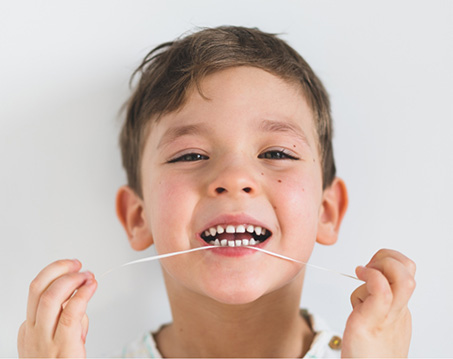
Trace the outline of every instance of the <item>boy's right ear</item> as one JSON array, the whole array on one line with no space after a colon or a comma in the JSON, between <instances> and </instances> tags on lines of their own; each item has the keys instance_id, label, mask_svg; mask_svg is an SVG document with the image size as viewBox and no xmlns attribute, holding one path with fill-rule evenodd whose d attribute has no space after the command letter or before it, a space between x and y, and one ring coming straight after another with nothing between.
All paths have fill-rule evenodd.
<instances>
[{"instance_id":1,"label":"boy's right ear","mask_svg":"<svg viewBox=\"0 0 453 359\"><path fill-rule=\"evenodd\" d=\"M145 215L144 204L142 199L128 186L123 186L118 189L116 200L116 213L127 234L130 244L133 249L138 251L146 249L153 244L153 238Z\"/></svg>"}]
</instances>

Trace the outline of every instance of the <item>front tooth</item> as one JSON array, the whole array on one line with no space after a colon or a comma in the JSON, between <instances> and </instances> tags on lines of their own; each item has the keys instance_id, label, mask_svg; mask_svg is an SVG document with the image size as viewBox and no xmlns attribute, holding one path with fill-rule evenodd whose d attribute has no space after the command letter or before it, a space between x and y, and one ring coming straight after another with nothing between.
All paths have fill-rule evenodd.
<instances>
[{"instance_id":1,"label":"front tooth","mask_svg":"<svg viewBox=\"0 0 453 359\"><path fill-rule=\"evenodd\" d=\"M215 236L217 233L216 228L212 227L209 229L209 231L211 236Z\"/></svg>"},{"instance_id":2,"label":"front tooth","mask_svg":"<svg viewBox=\"0 0 453 359\"><path fill-rule=\"evenodd\" d=\"M245 229L244 225L238 225L236 228L236 233L245 233Z\"/></svg>"},{"instance_id":3,"label":"front tooth","mask_svg":"<svg viewBox=\"0 0 453 359\"><path fill-rule=\"evenodd\" d=\"M224 228L222 226L218 225L217 228L217 233L220 234L224 233Z\"/></svg>"},{"instance_id":4,"label":"front tooth","mask_svg":"<svg viewBox=\"0 0 453 359\"><path fill-rule=\"evenodd\" d=\"M235 233L235 227L232 225L228 225L226 228L226 233Z\"/></svg>"},{"instance_id":5,"label":"front tooth","mask_svg":"<svg viewBox=\"0 0 453 359\"><path fill-rule=\"evenodd\" d=\"M249 240L247 239L243 239L242 242L243 247L244 246L248 246L249 244Z\"/></svg>"},{"instance_id":6,"label":"front tooth","mask_svg":"<svg viewBox=\"0 0 453 359\"><path fill-rule=\"evenodd\" d=\"M219 239L215 239L214 244L214 246L220 246L220 242Z\"/></svg>"},{"instance_id":7,"label":"front tooth","mask_svg":"<svg viewBox=\"0 0 453 359\"><path fill-rule=\"evenodd\" d=\"M252 233L254 232L254 226L252 225L248 225L247 228L247 232Z\"/></svg>"},{"instance_id":8,"label":"front tooth","mask_svg":"<svg viewBox=\"0 0 453 359\"><path fill-rule=\"evenodd\" d=\"M235 242L233 240L229 240L231 241L228 241L228 246L230 247L234 247L235 246Z\"/></svg>"},{"instance_id":9,"label":"front tooth","mask_svg":"<svg viewBox=\"0 0 453 359\"><path fill-rule=\"evenodd\" d=\"M220 241L221 246L223 246L223 247L227 246L228 242L226 239L224 239Z\"/></svg>"},{"instance_id":10,"label":"front tooth","mask_svg":"<svg viewBox=\"0 0 453 359\"><path fill-rule=\"evenodd\" d=\"M242 244L242 240L235 240L235 246L241 246Z\"/></svg>"},{"instance_id":11,"label":"front tooth","mask_svg":"<svg viewBox=\"0 0 453 359\"><path fill-rule=\"evenodd\" d=\"M255 232L257 235L261 235L262 229L262 227L258 226L255 227Z\"/></svg>"},{"instance_id":12,"label":"front tooth","mask_svg":"<svg viewBox=\"0 0 453 359\"><path fill-rule=\"evenodd\" d=\"M251 238L249 242L249 245L256 245L254 244L259 243L253 238Z\"/></svg>"}]
</instances>

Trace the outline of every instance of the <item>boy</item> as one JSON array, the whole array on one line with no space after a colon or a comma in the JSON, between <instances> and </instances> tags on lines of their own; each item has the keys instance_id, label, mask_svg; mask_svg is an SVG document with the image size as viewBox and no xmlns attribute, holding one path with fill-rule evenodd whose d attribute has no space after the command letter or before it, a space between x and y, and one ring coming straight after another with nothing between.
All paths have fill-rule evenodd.
<instances>
[{"instance_id":1,"label":"boy","mask_svg":"<svg viewBox=\"0 0 453 359\"><path fill-rule=\"evenodd\" d=\"M129 103L127 117L120 138L124 166L128 176L128 185L119 189L117 197L117 214L127 233L132 249L142 250L154 244L158 253L169 253L214 244L216 248L170 258L161 261L174 322L145 337L146 343L136 343L135 354L169 357L321 357L340 355L346 357L407 357L411 330L411 320L407 305L414 288L415 264L397 251L380 250L366 266L357 268L357 276L365 282L351 296L353 310L346 324L343 339L321 335L310 318L299 310L305 267L244 247L252 245L307 262L316 242L329 245L336 242L340 225L347 207L347 194L344 182L336 177L331 139L332 135L329 100L324 87L305 61L281 39L258 30L238 27L221 27L202 31L153 49L138 69L141 79ZM85 312L87 304L96 289L96 282L92 273L79 273L81 265L78 261L60 261L47 266L31 284L26 320L19 331L19 356L84 356L88 322ZM147 344L152 352L143 352Z\"/></svg>"}]
</instances>

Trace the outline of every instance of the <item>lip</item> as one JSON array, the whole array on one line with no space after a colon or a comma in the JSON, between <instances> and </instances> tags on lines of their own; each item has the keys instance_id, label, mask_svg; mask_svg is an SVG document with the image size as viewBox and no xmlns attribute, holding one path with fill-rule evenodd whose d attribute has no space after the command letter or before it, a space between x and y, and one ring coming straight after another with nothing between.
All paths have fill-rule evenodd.
<instances>
[{"instance_id":1,"label":"lip","mask_svg":"<svg viewBox=\"0 0 453 359\"><path fill-rule=\"evenodd\" d=\"M225 214L217 216L206 224L200 230L197 234L198 236L205 230L218 225L235 225L248 224L256 226L260 226L264 228L268 229L267 225L264 224L251 216L242 213L240 214Z\"/></svg>"},{"instance_id":2,"label":"lip","mask_svg":"<svg viewBox=\"0 0 453 359\"><path fill-rule=\"evenodd\" d=\"M197 240L204 246L211 246L201 238L201 232L211 227L214 227L218 225L233 225L248 224L256 226L260 226L267 229L269 228L261 222L249 215L243 214L224 214L216 217L207 223L196 235ZM229 257L240 257L253 254L259 252L252 249L243 247L225 247L216 247L209 251L214 254ZM254 245L254 247L262 248L266 246L272 236L265 241L261 243Z\"/></svg>"}]
</instances>

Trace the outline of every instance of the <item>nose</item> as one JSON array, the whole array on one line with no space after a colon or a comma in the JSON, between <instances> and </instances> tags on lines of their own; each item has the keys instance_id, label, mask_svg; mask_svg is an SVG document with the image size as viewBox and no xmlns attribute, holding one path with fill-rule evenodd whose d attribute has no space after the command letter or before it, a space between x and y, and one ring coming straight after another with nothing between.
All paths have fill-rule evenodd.
<instances>
[{"instance_id":1,"label":"nose","mask_svg":"<svg viewBox=\"0 0 453 359\"><path fill-rule=\"evenodd\" d=\"M208 191L210 196L230 196L235 197L243 195L247 195L252 196L258 194L258 185L251 172L248 166L237 164L235 165L231 164L225 166L216 171L214 179L208 184Z\"/></svg>"}]
</instances>

